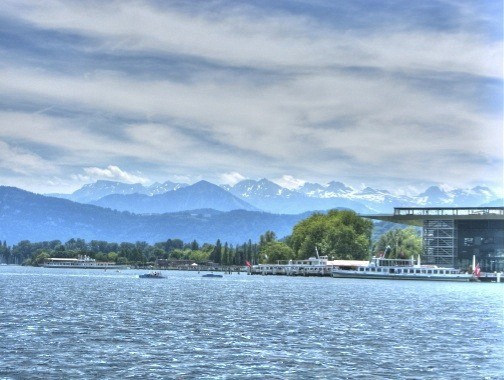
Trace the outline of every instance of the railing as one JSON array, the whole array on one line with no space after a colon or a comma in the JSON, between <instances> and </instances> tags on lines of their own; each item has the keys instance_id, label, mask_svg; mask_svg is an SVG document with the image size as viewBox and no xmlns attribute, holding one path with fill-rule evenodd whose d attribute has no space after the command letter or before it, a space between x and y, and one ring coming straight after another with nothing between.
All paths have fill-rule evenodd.
<instances>
[{"instance_id":1,"label":"railing","mask_svg":"<svg viewBox=\"0 0 504 380\"><path fill-rule=\"evenodd\" d=\"M440 215L447 216L455 216L462 215L460 216L473 215L504 215L504 207L455 207L451 208L447 207L414 208L403 207L399 208L394 208L394 216L430 216L428 215L436 216Z\"/></svg>"}]
</instances>

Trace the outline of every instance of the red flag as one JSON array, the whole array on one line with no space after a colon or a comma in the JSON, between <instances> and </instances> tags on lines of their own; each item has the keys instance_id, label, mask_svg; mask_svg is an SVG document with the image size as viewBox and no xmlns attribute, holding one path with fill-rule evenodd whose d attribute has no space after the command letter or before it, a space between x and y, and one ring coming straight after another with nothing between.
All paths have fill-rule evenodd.
<instances>
[{"instance_id":1,"label":"red flag","mask_svg":"<svg viewBox=\"0 0 504 380\"><path fill-rule=\"evenodd\" d=\"M481 270L479 264L479 262L474 269L473 274L476 277L480 277Z\"/></svg>"},{"instance_id":2,"label":"red flag","mask_svg":"<svg viewBox=\"0 0 504 380\"><path fill-rule=\"evenodd\" d=\"M252 266L250 262L248 261L245 262L245 263L247 267L251 267Z\"/></svg>"}]
</instances>

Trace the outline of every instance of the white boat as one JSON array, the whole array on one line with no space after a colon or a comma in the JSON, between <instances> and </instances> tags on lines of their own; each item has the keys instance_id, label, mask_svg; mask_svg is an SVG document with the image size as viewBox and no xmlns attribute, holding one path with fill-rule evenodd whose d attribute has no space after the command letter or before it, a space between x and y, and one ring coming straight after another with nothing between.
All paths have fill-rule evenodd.
<instances>
[{"instance_id":1,"label":"white boat","mask_svg":"<svg viewBox=\"0 0 504 380\"><path fill-rule=\"evenodd\" d=\"M49 258L44 261L43 267L48 268L60 268L91 269L120 269L127 267L119 265L113 262L101 262L94 259L86 255L79 255L78 258Z\"/></svg>"},{"instance_id":2,"label":"white boat","mask_svg":"<svg viewBox=\"0 0 504 380\"><path fill-rule=\"evenodd\" d=\"M369 263L352 269L346 269L337 267L332 270L332 277L339 278L387 279L404 280L452 281L458 281L465 282L473 280L474 276L469 273L464 273L457 269L425 265L420 265L420 256L416 264L413 259L391 259L380 257L373 257Z\"/></svg>"},{"instance_id":3,"label":"white boat","mask_svg":"<svg viewBox=\"0 0 504 380\"><path fill-rule=\"evenodd\" d=\"M305 260L290 260L284 264L280 262L276 264L261 264L252 266L250 269L250 274L270 275L315 276L321 276L330 275L333 267L328 260L328 256L321 256L317 257L311 257Z\"/></svg>"}]
</instances>

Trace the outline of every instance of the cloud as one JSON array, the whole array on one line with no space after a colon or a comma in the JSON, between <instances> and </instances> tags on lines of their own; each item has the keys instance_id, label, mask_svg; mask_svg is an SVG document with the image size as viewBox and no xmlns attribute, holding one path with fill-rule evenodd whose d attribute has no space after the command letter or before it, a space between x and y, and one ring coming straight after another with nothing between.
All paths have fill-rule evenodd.
<instances>
[{"instance_id":1,"label":"cloud","mask_svg":"<svg viewBox=\"0 0 504 380\"><path fill-rule=\"evenodd\" d=\"M4 59L0 65L0 139L45 163L53 165L64 178L85 168L98 169L73 178L121 178L121 172L140 179L201 178L229 183L245 178L276 178L294 187L299 178L322 182L333 180L391 187L400 183L411 186L426 182L462 184L492 181L497 187L502 181L502 35L488 32L486 24L497 25L495 14L475 5L448 2L392 8L365 9L359 2L309 3L302 10L277 3L257 7L233 2L214 2L196 7L146 1L94 2L92 6L76 1L33 2L29 1L6 1L0 13L18 39L11 44L0 41ZM110 161L120 172L104 168Z\"/></svg>"},{"instance_id":2,"label":"cloud","mask_svg":"<svg viewBox=\"0 0 504 380\"><path fill-rule=\"evenodd\" d=\"M23 12L19 12L19 5L11 6L6 12L18 12L19 17L41 28L50 30L69 31L98 41L100 50L115 52L154 52L193 56L223 64L241 67L271 68L304 67L319 69L332 65L362 66L363 62L382 68L454 71L502 77L502 71L496 65L501 59L502 48L498 42L482 41L483 35L466 32L461 28L448 32L434 28L430 29L411 28L405 20L390 29L377 28L361 29L348 28L344 30L322 23L308 15L293 15L284 11L266 14L256 7L236 5L220 9L216 12L189 12L175 8L154 6L152 2L142 1L128 2L96 3L91 7L86 3L67 1L21 5ZM465 11L467 18L471 13Z\"/></svg>"},{"instance_id":3,"label":"cloud","mask_svg":"<svg viewBox=\"0 0 504 380\"><path fill-rule=\"evenodd\" d=\"M122 170L118 166L110 165L105 168L92 167L84 168L84 172L86 173L86 178L96 180L101 179L112 180L116 180L121 182L134 183L138 183L145 184L150 181L146 178L132 174Z\"/></svg>"},{"instance_id":4,"label":"cloud","mask_svg":"<svg viewBox=\"0 0 504 380\"><path fill-rule=\"evenodd\" d=\"M296 189L300 187L306 183L306 181L299 179L292 177L294 176L288 175L284 175L280 178L272 181L279 185L285 188L290 189Z\"/></svg>"},{"instance_id":5,"label":"cloud","mask_svg":"<svg viewBox=\"0 0 504 380\"><path fill-rule=\"evenodd\" d=\"M227 172L229 173L224 173L220 175L220 180L222 184L233 185L247 178L237 172Z\"/></svg>"},{"instance_id":6,"label":"cloud","mask_svg":"<svg viewBox=\"0 0 504 380\"><path fill-rule=\"evenodd\" d=\"M52 163L32 153L25 150L26 149L11 146L5 142L0 140L0 168L3 171L16 173L16 174L36 176L53 174L58 172L58 168Z\"/></svg>"}]
</instances>

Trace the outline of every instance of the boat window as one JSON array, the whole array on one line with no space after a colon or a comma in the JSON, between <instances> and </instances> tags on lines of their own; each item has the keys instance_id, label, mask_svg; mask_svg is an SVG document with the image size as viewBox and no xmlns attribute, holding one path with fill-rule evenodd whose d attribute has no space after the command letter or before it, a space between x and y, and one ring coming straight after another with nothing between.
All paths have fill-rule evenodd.
<instances>
[{"instance_id":1,"label":"boat window","mask_svg":"<svg viewBox=\"0 0 504 380\"><path fill-rule=\"evenodd\" d=\"M359 271L364 271L364 268L359 268Z\"/></svg>"},{"instance_id":2,"label":"boat window","mask_svg":"<svg viewBox=\"0 0 504 380\"><path fill-rule=\"evenodd\" d=\"M439 272L437 270L433 270L433 274L437 274Z\"/></svg>"},{"instance_id":3,"label":"boat window","mask_svg":"<svg viewBox=\"0 0 504 380\"><path fill-rule=\"evenodd\" d=\"M381 272L381 268L377 268L377 272Z\"/></svg>"},{"instance_id":4,"label":"boat window","mask_svg":"<svg viewBox=\"0 0 504 380\"><path fill-rule=\"evenodd\" d=\"M375 272L375 268L371 268L371 271L374 272Z\"/></svg>"},{"instance_id":5,"label":"boat window","mask_svg":"<svg viewBox=\"0 0 504 380\"><path fill-rule=\"evenodd\" d=\"M402 271L403 270L399 269L398 268L397 273L401 273Z\"/></svg>"},{"instance_id":6,"label":"boat window","mask_svg":"<svg viewBox=\"0 0 504 380\"><path fill-rule=\"evenodd\" d=\"M428 274L432 274L432 270L428 270L427 273Z\"/></svg>"}]
</instances>

